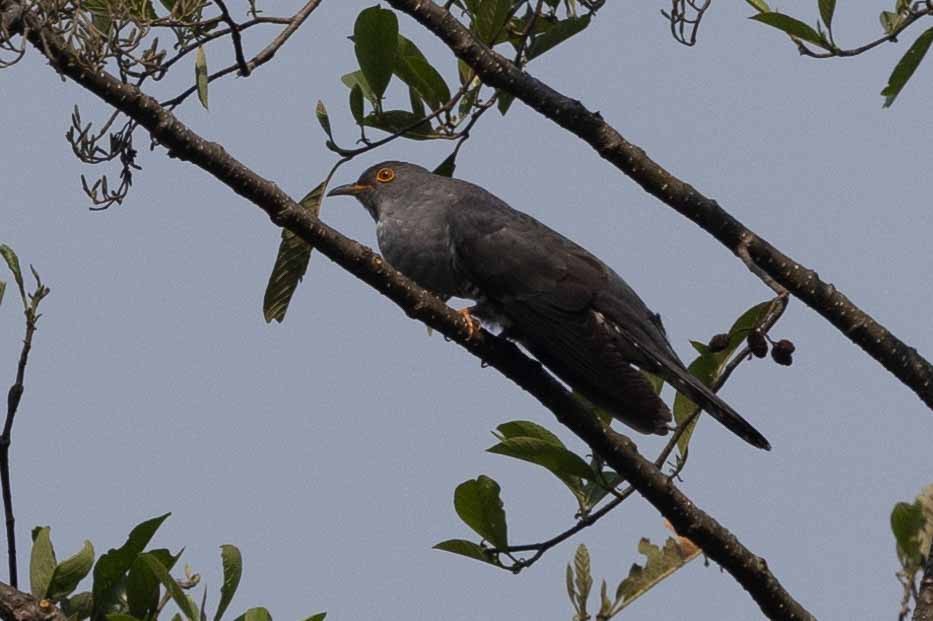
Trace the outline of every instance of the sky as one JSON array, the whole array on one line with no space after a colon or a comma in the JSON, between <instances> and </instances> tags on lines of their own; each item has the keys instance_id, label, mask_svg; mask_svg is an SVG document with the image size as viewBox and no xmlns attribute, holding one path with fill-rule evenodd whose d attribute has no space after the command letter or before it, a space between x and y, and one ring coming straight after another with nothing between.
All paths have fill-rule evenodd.
<instances>
[{"instance_id":1,"label":"sky","mask_svg":"<svg viewBox=\"0 0 933 621\"><path fill-rule=\"evenodd\" d=\"M265 605L277 619L299 619L326 609L329 619L570 619L563 571L578 542L590 547L594 575L616 585L636 561L638 539L667 537L660 514L637 495L518 576L430 548L440 540L473 536L452 509L455 485L483 473L500 481L512 543L538 542L572 525L576 503L555 478L534 466L485 452L497 424L520 419L546 425L582 454L587 449L534 400L466 352L407 318L397 307L317 253L282 325L264 323L260 302L281 234L262 213L199 169L148 150L144 134L137 135L142 168L125 205L91 213L79 179L105 172L77 162L63 138L74 104L86 120L105 118L103 104L57 76L33 50L18 66L0 73L0 182L4 187L0 236L50 285L14 430L13 478L21 575L28 570L26 544L33 525L49 525L60 558L92 539L99 553L121 544L133 524L171 510L154 544L179 549L204 580L213 610L220 576L219 545L232 542L242 549L246 571L230 613ZM856 59L818 61L801 57L781 33L746 19L753 11L743 2L719 2L710 10L694 49L673 42L658 3L608 3L586 32L533 63L528 71L600 113L624 135L789 255L814 270L926 357L933 356L929 164L933 60L921 66L892 109L882 110L880 92L897 60L920 30ZM933 479L931 411L908 389L813 311L795 300L772 334L797 344L793 367L780 367L767 359L743 364L721 394L772 441L772 452L753 450L716 423L701 420L681 488L766 561L790 593L821 619L893 619L901 597L889 515L894 502L911 499ZM517 101L506 117L487 113L461 151L456 172L586 246L620 273L663 318L675 348L689 361L690 342L724 331L744 309L769 297L769 290L712 237L651 197L571 135ZM209 113L192 98L177 112L183 121L298 198L318 183L334 161L313 115L317 99L326 102L338 141L347 146L357 137L339 76L357 68L349 36L356 13L372 2L326 1L275 58L246 79L232 77L211 84ZM728 574L696 560L630 607L621 619L759 619L757 605ZM398 141L341 169L335 182L346 183L379 159L402 159L433 167L452 145ZM836 41L853 47L878 35L877 15L888 3L841 3L835 22ZM23 325L10 289L0 309L0 383L13 381ZM353 200L325 200L321 218L350 237L375 245L373 222ZM434 36L404 15L400 27L454 84L456 63ZM189 68L159 84L158 94L168 98L194 78ZM211 69L230 62L230 43L220 40L206 49ZM787 1L780 8L813 23L817 3ZM276 31L270 28L244 38L254 54ZM635 434L640 450L653 455L664 441ZM401 108L408 100L396 83L388 92ZM265 6L284 15L297 2ZM233 14L244 16L246 2L231 2Z\"/></svg>"}]
</instances>

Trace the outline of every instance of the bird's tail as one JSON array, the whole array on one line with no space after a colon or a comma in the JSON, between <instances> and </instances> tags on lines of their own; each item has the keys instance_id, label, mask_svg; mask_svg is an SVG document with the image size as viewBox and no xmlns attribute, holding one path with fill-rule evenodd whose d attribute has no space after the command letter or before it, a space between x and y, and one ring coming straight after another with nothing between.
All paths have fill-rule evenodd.
<instances>
[{"instance_id":1,"label":"bird's tail","mask_svg":"<svg viewBox=\"0 0 933 621\"><path fill-rule=\"evenodd\" d=\"M674 369L668 368L664 378L677 390L683 394L727 428L753 446L766 450L770 450L771 446L767 439L748 422L697 378L684 369Z\"/></svg>"}]
</instances>

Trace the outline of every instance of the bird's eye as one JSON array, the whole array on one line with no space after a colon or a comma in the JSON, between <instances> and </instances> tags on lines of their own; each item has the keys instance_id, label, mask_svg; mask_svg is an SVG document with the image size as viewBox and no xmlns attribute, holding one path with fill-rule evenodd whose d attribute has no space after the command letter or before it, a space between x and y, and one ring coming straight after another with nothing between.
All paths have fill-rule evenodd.
<instances>
[{"instance_id":1,"label":"bird's eye","mask_svg":"<svg viewBox=\"0 0 933 621\"><path fill-rule=\"evenodd\" d=\"M394 170L390 168L382 168L377 172L376 176L376 180L382 183L387 183L393 181L396 175Z\"/></svg>"}]
</instances>

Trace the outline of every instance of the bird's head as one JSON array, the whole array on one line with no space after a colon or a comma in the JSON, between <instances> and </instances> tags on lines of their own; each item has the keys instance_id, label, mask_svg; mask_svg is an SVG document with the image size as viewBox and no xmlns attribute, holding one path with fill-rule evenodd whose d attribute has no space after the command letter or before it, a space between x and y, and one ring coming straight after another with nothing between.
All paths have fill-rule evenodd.
<instances>
[{"instance_id":1,"label":"bird's head","mask_svg":"<svg viewBox=\"0 0 933 621\"><path fill-rule=\"evenodd\" d=\"M340 196L347 195L356 197L370 213L374 219L378 220L381 213L396 206L402 206L416 195L419 188L423 188L434 175L424 168L414 164L398 161L386 161L367 168L355 183L338 186L329 192L327 196Z\"/></svg>"}]
</instances>

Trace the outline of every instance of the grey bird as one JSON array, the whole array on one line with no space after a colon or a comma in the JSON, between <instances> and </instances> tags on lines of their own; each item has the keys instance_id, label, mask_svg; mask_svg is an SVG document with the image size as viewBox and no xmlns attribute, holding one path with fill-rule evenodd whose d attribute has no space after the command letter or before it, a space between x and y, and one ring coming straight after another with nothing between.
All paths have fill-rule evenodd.
<instances>
[{"instance_id":1,"label":"grey bird","mask_svg":"<svg viewBox=\"0 0 933 621\"><path fill-rule=\"evenodd\" d=\"M661 377L733 432L757 448L771 449L766 438L687 370L671 346L660 319L619 275L587 250L528 215L514 209L478 185L435 174L420 166L398 161L387 161L368 168L355 183L334 188L328 196L354 195L376 221L378 245L384 258L396 269L441 298L460 297L478 302L469 310L478 318L498 325L579 394L634 429L644 433L665 435L673 416L640 369Z\"/></svg>"}]
</instances>

